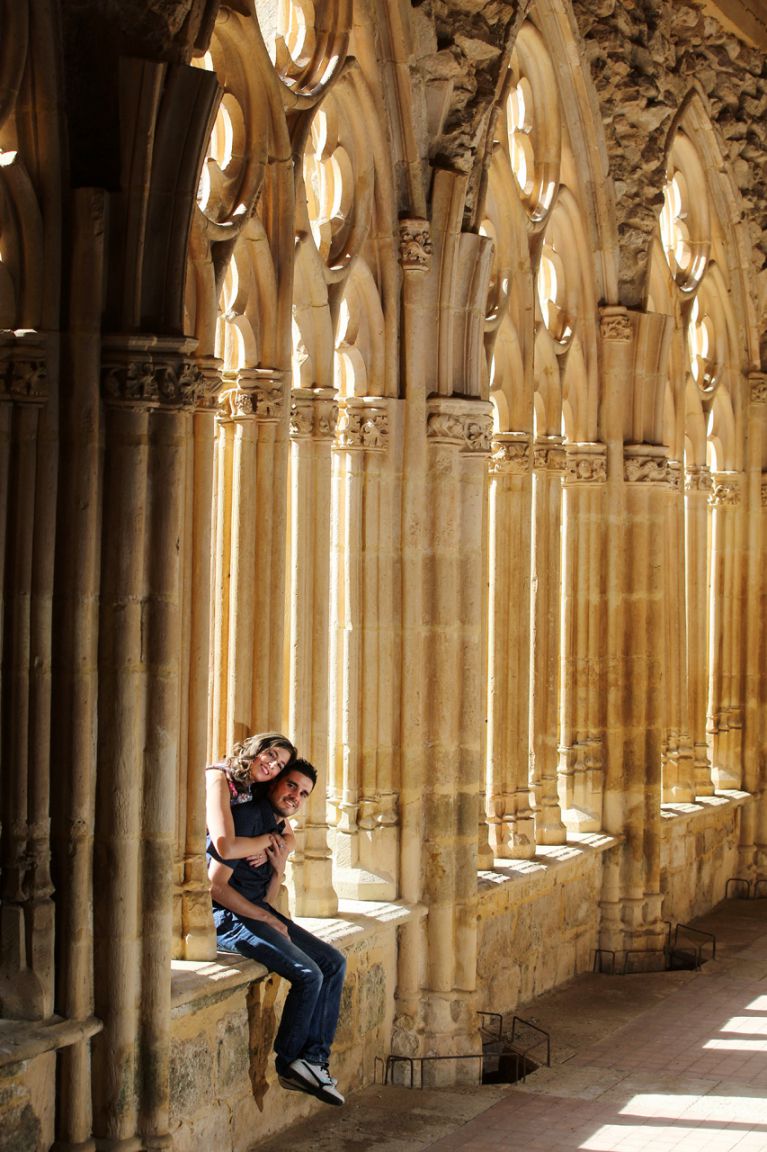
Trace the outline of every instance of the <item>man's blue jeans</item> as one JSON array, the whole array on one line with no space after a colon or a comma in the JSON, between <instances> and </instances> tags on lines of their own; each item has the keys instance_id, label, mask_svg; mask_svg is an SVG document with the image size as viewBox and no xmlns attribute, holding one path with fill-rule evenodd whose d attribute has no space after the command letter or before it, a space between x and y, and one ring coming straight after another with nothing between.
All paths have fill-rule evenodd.
<instances>
[{"instance_id":1,"label":"man's blue jeans","mask_svg":"<svg viewBox=\"0 0 767 1152\"><path fill-rule=\"evenodd\" d=\"M266 909L288 927L289 939L264 922L237 916L229 910L217 908L214 912L219 949L234 952L258 961L290 982L291 987L285 1002L281 1021L274 1043L278 1072L300 1056L313 1063L327 1063L337 1024L346 965L345 957L339 951L302 928L266 904Z\"/></svg>"}]
</instances>

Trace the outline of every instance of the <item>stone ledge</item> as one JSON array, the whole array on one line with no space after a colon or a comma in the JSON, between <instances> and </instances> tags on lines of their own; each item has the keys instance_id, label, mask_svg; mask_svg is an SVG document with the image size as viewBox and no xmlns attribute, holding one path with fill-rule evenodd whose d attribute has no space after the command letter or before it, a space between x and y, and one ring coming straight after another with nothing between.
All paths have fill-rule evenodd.
<instances>
[{"instance_id":1,"label":"stone ledge","mask_svg":"<svg viewBox=\"0 0 767 1152\"><path fill-rule=\"evenodd\" d=\"M103 1029L103 1022L94 1016L81 1020L72 1020L54 1016L44 1022L34 1022L26 1020L0 1020L0 1068L6 1068L89 1039Z\"/></svg>"},{"instance_id":2,"label":"stone ledge","mask_svg":"<svg viewBox=\"0 0 767 1152\"><path fill-rule=\"evenodd\" d=\"M493 870L479 870L478 879L480 893L496 886L511 882L528 881L534 884L555 881L561 869L566 869L574 863L598 856L620 844L624 838L603 832L577 833L570 832L565 845L537 846L535 856L530 859L495 859Z\"/></svg>"},{"instance_id":3,"label":"stone ledge","mask_svg":"<svg viewBox=\"0 0 767 1152\"><path fill-rule=\"evenodd\" d=\"M262 964L231 953L218 952L215 959L203 961L172 960L171 991L173 1017L179 1017L189 1011L198 1011L202 1005L215 1003L268 976L269 972ZM414 906L399 902L340 900L338 916L322 918L295 917L296 923L343 951L357 946L374 935L383 927L396 927L426 915L426 909L418 904Z\"/></svg>"},{"instance_id":4,"label":"stone ledge","mask_svg":"<svg viewBox=\"0 0 767 1152\"><path fill-rule=\"evenodd\" d=\"M661 820L673 822L682 819L692 819L729 808L733 809L744 805L753 798L749 792L734 789L718 791L715 795L696 797L694 801L683 803L670 803L661 805Z\"/></svg>"}]
</instances>

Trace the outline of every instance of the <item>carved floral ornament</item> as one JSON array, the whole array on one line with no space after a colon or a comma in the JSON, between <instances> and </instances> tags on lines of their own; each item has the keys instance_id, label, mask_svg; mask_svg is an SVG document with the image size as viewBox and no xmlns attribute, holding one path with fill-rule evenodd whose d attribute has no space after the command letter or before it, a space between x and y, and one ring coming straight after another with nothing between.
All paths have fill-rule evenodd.
<instances>
[{"instance_id":1,"label":"carved floral ornament","mask_svg":"<svg viewBox=\"0 0 767 1152\"><path fill-rule=\"evenodd\" d=\"M197 408L205 406L206 392L205 378L199 367L194 361L186 359L155 359L149 351L135 358L110 362L109 353L106 353L102 369L102 394L107 402L123 405L144 407Z\"/></svg>"},{"instance_id":2,"label":"carved floral ornament","mask_svg":"<svg viewBox=\"0 0 767 1152\"><path fill-rule=\"evenodd\" d=\"M656 452L636 450L625 447L624 452L624 479L626 483L659 484L666 485L669 481L669 462L667 457Z\"/></svg>"},{"instance_id":3,"label":"carved floral ornament","mask_svg":"<svg viewBox=\"0 0 767 1152\"><path fill-rule=\"evenodd\" d=\"M761 495L761 504L763 508L767 508L767 473L762 473L760 493Z\"/></svg>"},{"instance_id":4,"label":"carved floral ornament","mask_svg":"<svg viewBox=\"0 0 767 1152\"><path fill-rule=\"evenodd\" d=\"M219 395L219 420L230 420L255 419L261 422L280 422L284 409L284 399L282 377L278 372L259 370L238 373L233 387L226 388Z\"/></svg>"},{"instance_id":5,"label":"carved floral ornament","mask_svg":"<svg viewBox=\"0 0 767 1152\"><path fill-rule=\"evenodd\" d=\"M552 437L550 438L536 440L533 446L533 466L536 471L564 472L566 461L566 455L563 443L560 437Z\"/></svg>"},{"instance_id":6,"label":"carved floral ornament","mask_svg":"<svg viewBox=\"0 0 767 1152\"><path fill-rule=\"evenodd\" d=\"M767 403L767 374L763 373L753 373L749 375L750 395L751 403L761 405Z\"/></svg>"},{"instance_id":7,"label":"carved floral ornament","mask_svg":"<svg viewBox=\"0 0 767 1152\"><path fill-rule=\"evenodd\" d=\"M373 403L350 400L340 402L335 447L339 449L352 450L385 451L389 440L389 415L384 401L380 400Z\"/></svg>"},{"instance_id":8,"label":"carved floral ornament","mask_svg":"<svg viewBox=\"0 0 767 1152\"><path fill-rule=\"evenodd\" d=\"M712 475L712 489L709 499L709 505L719 508L728 507L737 507L741 501L741 474L736 472L717 472Z\"/></svg>"},{"instance_id":9,"label":"carved floral ornament","mask_svg":"<svg viewBox=\"0 0 767 1152\"><path fill-rule=\"evenodd\" d=\"M432 246L429 221L422 219L402 219L399 224L400 240L400 261L403 268L418 271L428 271L431 262Z\"/></svg>"},{"instance_id":10,"label":"carved floral ornament","mask_svg":"<svg viewBox=\"0 0 767 1152\"><path fill-rule=\"evenodd\" d=\"M291 398L290 421L290 434L292 439L332 440L335 435L338 418L338 406L333 389L294 389Z\"/></svg>"},{"instance_id":11,"label":"carved floral ornament","mask_svg":"<svg viewBox=\"0 0 767 1152\"><path fill-rule=\"evenodd\" d=\"M680 462L675 460L668 460L667 481L670 488L678 492L682 492L682 468Z\"/></svg>"},{"instance_id":12,"label":"carved floral ornament","mask_svg":"<svg viewBox=\"0 0 767 1152\"><path fill-rule=\"evenodd\" d=\"M43 352L38 356L27 358L12 358L0 363L0 402L23 402L29 404L44 404L48 398L47 369Z\"/></svg>"},{"instance_id":13,"label":"carved floral ornament","mask_svg":"<svg viewBox=\"0 0 767 1152\"><path fill-rule=\"evenodd\" d=\"M454 444L461 447L465 453L485 455L491 451L492 429L491 405L484 402L448 399L430 400L426 427L427 438L430 443Z\"/></svg>"},{"instance_id":14,"label":"carved floral ornament","mask_svg":"<svg viewBox=\"0 0 767 1152\"><path fill-rule=\"evenodd\" d=\"M632 326L627 310L617 307L605 307L600 310L600 334L603 341L618 343L629 343L632 338Z\"/></svg>"},{"instance_id":15,"label":"carved floral ornament","mask_svg":"<svg viewBox=\"0 0 767 1152\"><path fill-rule=\"evenodd\" d=\"M684 481L684 487L686 492L702 492L708 494L712 490L713 484L711 473L707 466L690 465L685 468Z\"/></svg>"},{"instance_id":16,"label":"carved floral ornament","mask_svg":"<svg viewBox=\"0 0 767 1152\"><path fill-rule=\"evenodd\" d=\"M606 446L598 443L565 443L565 459L564 480L567 487L576 484L601 484L607 481L607 465Z\"/></svg>"},{"instance_id":17,"label":"carved floral ornament","mask_svg":"<svg viewBox=\"0 0 767 1152\"><path fill-rule=\"evenodd\" d=\"M491 444L491 454L489 462L489 469L492 474L500 474L523 475L530 473L532 462L532 446L530 434L524 433L515 433L499 433L493 436Z\"/></svg>"}]
</instances>

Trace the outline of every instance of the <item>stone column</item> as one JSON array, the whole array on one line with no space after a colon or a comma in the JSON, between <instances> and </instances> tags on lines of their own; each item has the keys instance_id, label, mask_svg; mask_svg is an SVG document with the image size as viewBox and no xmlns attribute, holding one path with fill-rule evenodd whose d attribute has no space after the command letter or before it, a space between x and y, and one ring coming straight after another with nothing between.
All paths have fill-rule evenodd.
<instances>
[{"instance_id":1,"label":"stone column","mask_svg":"<svg viewBox=\"0 0 767 1152\"><path fill-rule=\"evenodd\" d=\"M52 1015L54 1002L54 913L50 867L50 839L51 637L57 465L57 391L48 391L57 374L55 347L47 348L41 333L0 333L0 479L3 495L0 505L0 548L3 619L0 625L0 648L5 718L0 746L3 768L0 801L2 828L2 883L0 979L0 1006L3 1017L40 1020Z\"/></svg>"},{"instance_id":2,"label":"stone column","mask_svg":"<svg viewBox=\"0 0 767 1152\"><path fill-rule=\"evenodd\" d=\"M334 833L334 884L339 896L357 899L395 899L398 894L398 795L394 773L394 754L399 716L394 663L398 600L395 594L395 552L399 536L398 487L390 450L390 410L395 403L381 396L350 397L341 401L334 457L332 617L335 621L330 648L331 701L330 720L331 785L328 796L337 811Z\"/></svg>"},{"instance_id":3,"label":"stone column","mask_svg":"<svg viewBox=\"0 0 767 1152\"><path fill-rule=\"evenodd\" d=\"M604 800L611 828L620 831L624 837L621 855L606 878L609 892L615 884L619 902L604 909L603 942L606 947L621 949L658 949L664 941L660 886L661 753L665 723L665 605L666 587L663 557L668 465L664 448L646 444L624 445L624 492L621 638L618 676L622 693L621 721L622 763L611 766Z\"/></svg>"},{"instance_id":4,"label":"stone column","mask_svg":"<svg viewBox=\"0 0 767 1152\"><path fill-rule=\"evenodd\" d=\"M189 358L195 342L169 338L119 337L104 343L102 380L105 414L104 523L99 660L99 739L94 858L94 928L96 1008L105 1028L94 1044L94 1098L99 1102L94 1129L104 1149L169 1148L170 974L173 934L173 894L181 693L186 684L181 666L182 563L192 411L202 394L202 376Z\"/></svg>"},{"instance_id":5,"label":"stone column","mask_svg":"<svg viewBox=\"0 0 767 1152\"><path fill-rule=\"evenodd\" d=\"M489 513L489 559L487 790L487 814L491 847L496 858L531 858L535 853L535 832L530 786L530 651L531 621L530 602L532 479L531 434L524 432L494 433L490 463Z\"/></svg>"},{"instance_id":6,"label":"stone column","mask_svg":"<svg viewBox=\"0 0 767 1152\"><path fill-rule=\"evenodd\" d=\"M663 440L662 417L672 323L666 316L613 306L600 309L601 425L607 450L605 566L606 570L605 767L603 806L603 829L622 838L620 846L606 856L602 885L600 945L618 951L661 948L665 940L660 891L661 755L666 722L665 696L666 615L665 531L668 500L668 465Z\"/></svg>"},{"instance_id":7,"label":"stone column","mask_svg":"<svg viewBox=\"0 0 767 1152\"><path fill-rule=\"evenodd\" d=\"M767 545L767 471L762 471L760 486L760 579L758 584L760 628L758 654L758 690L757 699L760 715L758 735L759 761L759 773L756 786L757 804L754 863L757 875L767 875L767 781L765 777L767 761L767 566L764 562L765 545Z\"/></svg>"},{"instance_id":8,"label":"stone column","mask_svg":"<svg viewBox=\"0 0 767 1152\"><path fill-rule=\"evenodd\" d=\"M318 767L319 779L296 830L297 845L292 862L295 914L302 916L328 916L337 909L337 898L333 888L326 811L329 693L331 449L336 427L338 408L333 389L293 389L290 414L291 428L289 547L288 730L298 749Z\"/></svg>"},{"instance_id":9,"label":"stone column","mask_svg":"<svg viewBox=\"0 0 767 1152\"><path fill-rule=\"evenodd\" d=\"M206 820L205 810L204 767L212 758L210 739L211 660L210 643L213 598L212 533L213 478L215 441L215 406L221 385L220 362L196 359L204 384L204 400L193 416L193 438L187 490L187 514L192 530L186 533L183 560L184 619L183 624L182 667L188 671L188 692L181 694L181 752L178 765L178 789L177 850L174 919L174 958L201 960L216 957L216 944L204 847Z\"/></svg>"},{"instance_id":10,"label":"stone column","mask_svg":"<svg viewBox=\"0 0 767 1152\"><path fill-rule=\"evenodd\" d=\"M685 606L685 589L684 508L680 464L675 461L668 461L668 502L666 522L666 554L667 590L666 613L667 631L666 692L667 720L662 757L662 801L669 803L688 803L695 798L695 778L692 743L689 733L687 673L686 669L687 637Z\"/></svg>"},{"instance_id":11,"label":"stone column","mask_svg":"<svg viewBox=\"0 0 767 1152\"><path fill-rule=\"evenodd\" d=\"M485 402L433 396L426 401L425 489L419 509L422 531L411 536L407 495L404 538L409 546L403 583L405 648L411 659L416 651L420 663L412 679L405 675L403 710L403 896L428 908L424 946L420 948L421 991L416 997L412 967L419 957L410 938L402 965L412 962L399 993L393 1041L396 1051L445 1054L478 1050L475 1004L477 941L477 830L483 697L482 584L487 472L491 425L490 405ZM445 1064L433 1072L435 1080L453 1081L467 1070Z\"/></svg>"},{"instance_id":12,"label":"stone column","mask_svg":"<svg viewBox=\"0 0 767 1152\"><path fill-rule=\"evenodd\" d=\"M604 756L604 717L605 578L604 561L606 449L601 443L576 442L565 444L562 581L562 633L560 759L559 787L564 825L573 832L595 831L602 827Z\"/></svg>"},{"instance_id":13,"label":"stone column","mask_svg":"<svg viewBox=\"0 0 767 1152\"><path fill-rule=\"evenodd\" d=\"M693 752L694 791L696 796L713 795L710 752L706 728L708 689L708 632L709 624L708 601L708 533L709 515L708 498L712 488L711 474L705 465L688 465L685 470L687 605L687 681L689 720Z\"/></svg>"},{"instance_id":14,"label":"stone column","mask_svg":"<svg viewBox=\"0 0 767 1152\"><path fill-rule=\"evenodd\" d=\"M562 482L565 460L561 437L552 436L535 440L533 456L532 577L532 634L530 638L531 679L530 722L530 759L535 821L535 843L540 844L561 844L566 842L566 831L561 814L558 791L558 763L561 672L561 582Z\"/></svg>"},{"instance_id":15,"label":"stone column","mask_svg":"<svg viewBox=\"0 0 767 1152\"><path fill-rule=\"evenodd\" d=\"M708 730L711 741L712 777L716 789L739 789L742 782L742 737L743 715L741 662L742 658L743 564L742 541L742 475L736 472L715 472L713 476L713 490L710 497L712 512L711 553L711 624L709 680Z\"/></svg>"},{"instance_id":16,"label":"stone column","mask_svg":"<svg viewBox=\"0 0 767 1152\"><path fill-rule=\"evenodd\" d=\"M761 471L767 445L767 373L755 372L748 376L750 401L746 455L744 539L745 543L744 575L745 581L744 604L746 635L744 646L744 676L743 689L744 711L742 788L754 797L754 802L744 807L741 819L741 856L739 875L764 875L764 846L767 842L764 806L764 782L762 778L762 764L767 762L762 756L764 703L762 698L764 679L762 675L765 621L762 608L763 556L764 536L762 491L765 477ZM756 630L757 639L751 639ZM758 630L753 626L758 620Z\"/></svg>"},{"instance_id":17,"label":"stone column","mask_svg":"<svg viewBox=\"0 0 767 1152\"><path fill-rule=\"evenodd\" d=\"M223 380L219 411L216 467L215 594L214 636L216 660L213 697L213 758L225 755L233 743L257 731L281 728L282 719L282 678L273 672L282 662L283 642L286 511L286 440L284 435L285 409L282 374L273 369L243 369Z\"/></svg>"},{"instance_id":18,"label":"stone column","mask_svg":"<svg viewBox=\"0 0 767 1152\"><path fill-rule=\"evenodd\" d=\"M52 813L58 935L57 1000L59 1013L72 1020L82 1020L93 1014L93 840L97 758L99 594L101 567L101 443L100 420L101 296L94 286L102 282L104 249L104 193L83 188L73 194L71 267L68 288L70 330L62 345L61 458L63 462L58 526L62 546L57 561L57 591L54 604L56 739L53 746ZM91 1043L83 1040L58 1052L57 1152L92 1152Z\"/></svg>"}]
</instances>

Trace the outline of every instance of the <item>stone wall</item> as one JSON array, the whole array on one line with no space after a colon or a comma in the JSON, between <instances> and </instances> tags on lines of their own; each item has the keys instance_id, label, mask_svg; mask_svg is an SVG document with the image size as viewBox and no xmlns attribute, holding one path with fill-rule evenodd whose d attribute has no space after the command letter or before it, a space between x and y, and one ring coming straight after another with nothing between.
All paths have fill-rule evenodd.
<instances>
[{"instance_id":1,"label":"stone wall","mask_svg":"<svg viewBox=\"0 0 767 1152\"><path fill-rule=\"evenodd\" d=\"M258 1141L311 1114L318 1106L309 1096L281 1089L275 1076L272 1047L288 985L256 963L219 955L216 963L176 962L174 966L173 1040L171 1062L171 1124L174 1152L198 1152L202 1148L215 1148L217 1152L242 1152ZM332 1068L343 1091L374 1081L376 1059L389 1053L397 967L397 927L411 918L408 910L396 905L371 905L364 915L358 902L345 902L343 917L331 920L301 920L303 926L335 944L347 955L347 975Z\"/></svg>"},{"instance_id":2,"label":"stone wall","mask_svg":"<svg viewBox=\"0 0 767 1152\"><path fill-rule=\"evenodd\" d=\"M0 1152L33 1152L50 1147L53 1140L54 1113L55 1053L47 1052L36 1058L22 1064L11 1065L0 1070ZM0 1032L0 1045L4 1040L4 1035Z\"/></svg>"},{"instance_id":3,"label":"stone wall","mask_svg":"<svg viewBox=\"0 0 767 1152\"><path fill-rule=\"evenodd\" d=\"M535 860L508 862L504 867L480 873L479 951L478 960L478 1006L481 1010L508 1013L576 975L590 969L599 931L599 909L604 853L618 843L612 837L583 835L564 847L539 848Z\"/></svg>"},{"instance_id":4,"label":"stone wall","mask_svg":"<svg viewBox=\"0 0 767 1152\"><path fill-rule=\"evenodd\" d=\"M698 798L694 804L664 806L662 814L661 887L664 894L662 912L664 919L673 923L684 923L706 912L724 898L727 882L730 878L738 876L739 843L741 836L741 823L744 807L753 804L753 799L744 793L732 793L727 797L721 795Z\"/></svg>"}]
</instances>

